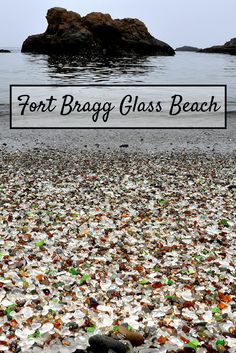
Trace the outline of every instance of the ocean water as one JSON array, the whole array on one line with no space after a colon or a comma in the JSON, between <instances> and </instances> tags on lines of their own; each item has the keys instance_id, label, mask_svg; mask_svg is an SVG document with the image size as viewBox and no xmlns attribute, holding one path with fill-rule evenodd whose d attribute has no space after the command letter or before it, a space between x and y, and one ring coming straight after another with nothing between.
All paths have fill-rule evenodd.
<instances>
[{"instance_id":1,"label":"ocean water","mask_svg":"<svg viewBox=\"0 0 236 353\"><path fill-rule=\"evenodd\" d=\"M229 112L236 112L236 57L231 55L179 52L173 57L163 57L155 56L143 57L107 58L98 58L90 59L77 56L54 56L30 54L22 54L18 48L11 48L12 53L8 54L0 54L0 114L2 115L9 111L9 84L66 84L70 85L83 84L171 84L175 85L182 84L226 84L228 93L227 102L227 108Z\"/></svg>"}]
</instances>

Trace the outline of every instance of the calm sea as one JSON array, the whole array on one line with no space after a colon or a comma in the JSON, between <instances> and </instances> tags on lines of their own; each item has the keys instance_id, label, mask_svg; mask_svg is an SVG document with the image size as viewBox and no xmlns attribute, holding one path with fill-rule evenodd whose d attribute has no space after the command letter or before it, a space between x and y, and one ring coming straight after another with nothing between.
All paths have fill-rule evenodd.
<instances>
[{"instance_id":1,"label":"calm sea","mask_svg":"<svg viewBox=\"0 0 236 353\"><path fill-rule=\"evenodd\" d=\"M133 57L129 57L118 59L96 59L90 60L76 56L69 57L65 56L55 56L28 54L22 54L19 49L15 49L10 48L13 52L9 54L0 54L0 115L9 111L9 84L75 84L102 83L109 84L124 83L161 84L228 84L228 111L232 112L236 112L236 57L228 55L179 52L173 57L145 57L139 58Z\"/></svg>"}]
</instances>

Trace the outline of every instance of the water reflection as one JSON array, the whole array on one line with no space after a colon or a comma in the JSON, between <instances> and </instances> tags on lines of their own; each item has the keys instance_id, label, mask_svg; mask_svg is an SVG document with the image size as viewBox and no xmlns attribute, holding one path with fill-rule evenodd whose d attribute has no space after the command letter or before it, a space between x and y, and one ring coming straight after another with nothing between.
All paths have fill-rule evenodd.
<instances>
[{"instance_id":1,"label":"water reflection","mask_svg":"<svg viewBox=\"0 0 236 353\"><path fill-rule=\"evenodd\" d=\"M103 57L92 58L77 56L64 56L52 55L52 56L27 53L23 54L19 51L14 51L8 56L0 55L0 100L2 104L9 104L9 84L69 84L69 85L98 83L111 84L214 84L227 84L228 92L228 109L231 111L236 111L236 58L228 55L192 53L179 53L172 57L153 56L145 57L138 57L134 56L130 57L115 58Z\"/></svg>"},{"instance_id":2,"label":"water reflection","mask_svg":"<svg viewBox=\"0 0 236 353\"><path fill-rule=\"evenodd\" d=\"M87 82L91 83L100 82L118 82L124 79L124 75L130 81L131 76L137 82L144 82L144 76L155 70L155 66L150 64L150 59L147 57L134 57L110 58L108 57L88 58L77 56L58 56L54 55L52 56L48 56L47 62L48 66L48 75L53 79L63 80L63 82L68 81L71 83L76 83ZM138 79L137 76L141 76Z\"/></svg>"}]
</instances>

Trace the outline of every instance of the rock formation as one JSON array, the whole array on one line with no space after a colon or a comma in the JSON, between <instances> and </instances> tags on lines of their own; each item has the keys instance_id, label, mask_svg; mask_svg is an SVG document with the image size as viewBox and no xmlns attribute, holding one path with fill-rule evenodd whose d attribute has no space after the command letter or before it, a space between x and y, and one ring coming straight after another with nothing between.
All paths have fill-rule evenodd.
<instances>
[{"instance_id":1,"label":"rock formation","mask_svg":"<svg viewBox=\"0 0 236 353\"><path fill-rule=\"evenodd\" d=\"M102 54L113 55L125 55L129 54L152 55L174 55L174 50L167 44L154 38L148 31L144 23L137 19L128 18L121 20L113 20L109 14L98 13L94 12L82 17L77 13L61 8L56 7L48 10L47 16L48 26L45 33L36 35L30 36L25 40L22 46L22 52L27 52L44 53L48 54L53 53L72 53L86 55L98 55Z\"/></svg>"},{"instance_id":2,"label":"rock formation","mask_svg":"<svg viewBox=\"0 0 236 353\"><path fill-rule=\"evenodd\" d=\"M0 53L11 53L11 51L10 50L0 49Z\"/></svg>"},{"instance_id":3,"label":"rock formation","mask_svg":"<svg viewBox=\"0 0 236 353\"><path fill-rule=\"evenodd\" d=\"M227 54L236 55L236 38L234 38L227 42L223 45L214 46L212 47L199 50L199 52L210 53L218 53Z\"/></svg>"},{"instance_id":4,"label":"rock formation","mask_svg":"<svg viewBox=\"0 0 236 353\"><path fill-rule=\"evenodd\" d=\"M176 48L175 51L179 51L190 52L198 52L200 49L196 47L188 46L184 46L182 47Z\"/></svg>"}]
</instances>

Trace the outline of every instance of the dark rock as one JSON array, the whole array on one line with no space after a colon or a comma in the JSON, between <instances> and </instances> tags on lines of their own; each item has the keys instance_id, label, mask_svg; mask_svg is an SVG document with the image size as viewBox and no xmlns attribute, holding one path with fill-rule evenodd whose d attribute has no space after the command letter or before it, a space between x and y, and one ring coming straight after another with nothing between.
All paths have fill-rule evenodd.
<instances>
[{"instance_id":1,"label":"dark rock","mask_svg":"<svg viewBox=\"0 0 236 353\"><path fill-rule=\"evenodd\" d=\"M124 144L120 145L120 148L128 148L130 146L127 144Z\"/></svg>"},{"instance_id":2,"label":"dark rock","mask_svg":"<svg viewBox=\"0 0 236 353\"><path fill-rule=\"evenodd\" d=\"M114 21L109 14L98 13L94 12L82 17L77 13L62 8L56 7L48 10L47 17L48 25L46 33L30 36L25 40L22 46L22 52L50 53L71 53L87 55L125 55L129 54L152 55L175 55L174 50L167 44L154 38L148 31L144 23L137 19L128 18L121 20L115 19Z\"/></svg>"},{"instance_id":3,"label":"dark rock","mask_svg":"<svg viewBox=\"0 0 236 353\"><path fill-rule=\"evenodd\" d=\"M231 40L227 42L223 45L214 46L209 48L201 49L200 48L199 52L208 53L218 53L227 54L236 55L236 38L232 38Z\"/></svg>"},{"instance_id":4,"label":"dark rock","mask_svg":"<svg viewBox=\"0 0 236 353\"><path fill-rule=\"evenodd\" d=\"M85 350L77 349L72 353L86 353L86 351Z\"/></svg>"},{"instance_id":5,"label":"dark rock","mask_svg":"<svg viewBox=\"0 0 236 353\"><path fill-rule=\"evenodd\" d=\"M0 53L11 53L11 51L10 50L0 49Z\"/></svg>"},{"instance_id":6,"label":"dark rock","mask_svg":"<svg viewBox=\"0 0 236 353\"><path fill-rule=\"evenodd\" d=\"M229 191L230 190L236 189L236 185L232 185L234 184L228 186Z\"/></svg>"},{"instance_id":7,"label":"dark rock","mask_svg":"<svg viewBox=\"0 0 236 353\"><path fill-rule=\"evenodd\" d=\"M121 342L117 340L107 336L101 335L95 335L89 338L89 343L90 345L89 350L95 353L108 353L109 350L111 350L117 353L126 353L127 351L127 347Z\"/></svg>"},{"instance_id":8,"label":"dark rock","mask_svg":"<svg viewBox=\"0 0 236 353\"><path fill-rule=\"evenodd\" d=\"M200 50L199 48L190 46L184 46L182 47L176 48L175 51L179 51L190 52L196 52Z\"/></svg>"}]
</instances>

